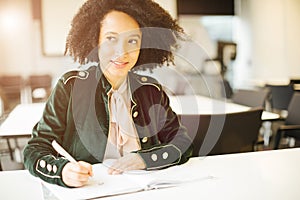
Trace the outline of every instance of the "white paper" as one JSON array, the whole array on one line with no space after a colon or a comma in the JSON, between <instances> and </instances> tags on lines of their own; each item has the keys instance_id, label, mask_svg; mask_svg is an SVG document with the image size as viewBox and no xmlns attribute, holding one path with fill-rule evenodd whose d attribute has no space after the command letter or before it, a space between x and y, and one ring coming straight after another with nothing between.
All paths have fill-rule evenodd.
<instances>
[{"instance_id":1,"label":"white paper","mask_svg":"<svg viewBox=\"0 0 300 200\"><path fill-rule=\"evenodd\" d=\"M191 182L211 179L214 177L205 174L205 172L194 174L195 171L189 169L189 165L187 164L176 166L161 170L149 171L143 170L139 170L129 171L122 174L116 175L110 175L107 173L108 167L112 165L113 160L102 164L97 164L93 165L93 171L94 175L86 186L79 188L66 188L59 186L43 182L44 185L58 198L64 200L88 199L91 198L102 197L137 192L145 190L155 189L178 186L182 184L187 184Z\"/></svg>"}]
</instances>

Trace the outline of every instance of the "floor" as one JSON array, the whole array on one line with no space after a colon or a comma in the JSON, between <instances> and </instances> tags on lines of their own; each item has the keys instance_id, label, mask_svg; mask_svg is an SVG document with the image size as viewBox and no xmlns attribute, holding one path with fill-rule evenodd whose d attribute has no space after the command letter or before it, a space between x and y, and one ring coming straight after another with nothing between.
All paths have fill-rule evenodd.
<instances>
[{"instance_id":1,"label":"floor","mask_svg":"<svg viewBox=\"0 0 300 200\"><path fill-rule=\"evenodd\" d=\"M0 153L2 170L8 171L11 170L17 170L24 169L22 153L22 150L29 139L30 138L19 138L18 141L18 145L20 146L19 150L13 152L13 158L12 160L8 150L7 141L2 139L1 141L0 139ZM15 149L15 143L14 139L10 139L10 143L13 149L14 147Z\"/></svg>"}]
</instances>

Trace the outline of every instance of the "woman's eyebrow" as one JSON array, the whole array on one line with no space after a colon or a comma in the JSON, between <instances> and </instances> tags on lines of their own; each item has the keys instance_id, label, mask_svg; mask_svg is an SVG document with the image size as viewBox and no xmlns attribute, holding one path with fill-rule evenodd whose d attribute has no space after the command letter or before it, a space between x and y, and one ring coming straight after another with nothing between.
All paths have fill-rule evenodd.
<instances>
[{"instance_id":1,"label":"woman's eyebrow","mask_svg":"<svg viewBox=\"0 0 300 200\"><path fill-rule=\"evenodd\" d=\"M118 35L118 33L114 32L107 32L103 35Z\"/></svg>"},{"instance_id":2,"label":"woman's eyebrow","mask_svg":"<svg viewBox=\"0 0 300 200\"><path fill-rule=\"evenodd\" d=\"M122 32L121 34L116 32L110 31L108 32L107 32L104 34L105 36L110 35L122 35ZM128 36L132 37L136 37L140 39L141 37L141 35L137 33L133 33Z\"/></svg>"},{"instance_id":3,"label":"woman's eyebrow","mask_svg":"<svg viewBox=\"0 0 300 200\"><path fill-rule=\"evenodd\" d=\"M134 37L138 37L140 40L141 36L140 34L132 34L129 36Z\"/></svg>"}]
</instances>

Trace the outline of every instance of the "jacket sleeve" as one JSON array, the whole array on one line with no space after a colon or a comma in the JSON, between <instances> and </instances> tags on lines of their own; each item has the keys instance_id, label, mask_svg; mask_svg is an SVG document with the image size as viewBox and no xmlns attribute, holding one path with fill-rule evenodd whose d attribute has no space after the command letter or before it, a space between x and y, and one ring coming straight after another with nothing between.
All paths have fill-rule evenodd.
<instances>
[{"instance_id":1,"label":"jacket sleeve","mask_svg":"<svg viewBox=\"0 0 300 200\"><path fill-rule=\"evenodd\" d=\"M43 115L39 122L34 126L32 133L32 138L28 142L23 151L25 168L27 168L32 175L39 177L43 180L50 183L66 186L63 182L61 174L63 168L69 161L62 157L58 157L57 153L56 153L51 144L53 140L57 140L60 144L62 141L62 139L66 125L66 116L69 99L68 93L66 89L67 85L63 84L63 79L60 79L51 94L47 101L46 105L44 109Z\"/></svg>"},{"instance_id":2,"label":"jacket sleeve","mask_svg":"<svg viewBox=\"0 0 300 200\"><path fill-rule=\"evenodd\" d=\"M159 93L151 91L151 93L157 97L160 96L159 103L160 106L154 106L154 111L147 111L153 113L151 117L151 123L154 123L156 127L154 128L150 128L152 132L151 135L156 134L158 138L158 145L153 145L152 147L139 150L137 153L141 156L145 163L148 170L165 168L171 166L185 163L191 157L193 148L192 140L190 138L187 133L187 129L181 124L179 118L169 105L169 99L165 92L160 87ZM146 138L142 138L140 143L146 142ZM154 118L156 122L152 122ZM154 129L156 133L152 133Z\"/></svg>"}]
</instances>

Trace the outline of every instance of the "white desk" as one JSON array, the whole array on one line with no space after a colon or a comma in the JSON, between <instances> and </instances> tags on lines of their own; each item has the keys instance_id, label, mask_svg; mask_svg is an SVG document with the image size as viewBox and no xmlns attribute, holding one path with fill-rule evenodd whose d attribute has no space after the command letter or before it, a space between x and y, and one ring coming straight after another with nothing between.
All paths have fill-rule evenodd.
<instances>
[{"instance_id":1,"label":"white desk","mask_svg":"<svg viewBox=\"0 0 300 200\"><path fill-rule=\"evenodd\" d=\"M215 156L211 156L200 158L192 158L187 164L193 167L194 173L200 171L212 175L216 178L191 183L177 187L157 190L153 190L120 196L105 198L111 200L151 200L155 199L164 200L168 199L177 200L187 199L220 200L261 200L281 200L285 199L292 200L299 200L300 194L299 186L300 184L300 147L293 149L289 149L259 152L246 153ZM29 176L26 170L8 171L0 172L0 177L1 199L42 199L40 185L36 178ZM9 198L2 198L4 191L4 196ZM45 200L50 199L45 196ZM16 193L16 187L18 190Z\"/></svg>"},{"instance_id":2,"label":"white desk","mask_svg":"<svg viewBox=\"0 0 300 200\"><path fill-rule=\"evenodd\" d=\"M250 109L250 107L224 101L216 100L207 97L196 95L187 95L183 96L170 96L170 104L174 111L178 114L213 114L228 113L245 111ZM42 115L45 104L43 103L36 103L32 104L20 104L11 112L7 118L0 127L0 137L13 137L30 136L32 131L33 126L38 122ZM264 111L262 115L262 121L270 120L279 119L280 115L273 113ZM265 137L265 144L268 144L268 139L271 134L267 131ZM271 127L264 127L268 130Z\"/></svg>"},{"instance_id":3,"label":"white desk","mask_svg":"<svg viewBox=\"0 0 300 200\"><path fill-rule=\"evenodd\" d=\"M16 138L21 137L29 137L31 134L34 126L39 120L42 116L43 111L45 104L43 103L35 103L33 104L20 104L15 107L9 114L5 121L1 124L0 129L0 139L4 137L7 141L7 143L11 159L14 159L15 156L15 161L21 162L22 158L21 151L17 142ZM15 155L14 157L13 154L13 150L10 144L9 138L15 138Z\"/></svg>"},{"instance_id":4,"label":"white desk","mask_svg":"<svg viewBox=\"0 0 300 200\"><path fill-rule=\"evenodd\" d=\"M246 111L250 109L251 109L251 107L229 102L225 100L224 101L218 100L203 96L195 95L186 95L182 96L169 96L170 100L170 104L173 110L178 114L217 114L230 113ZM262 120L270 120L279 119L280 117L278 114L265 111L264 111L262 115Z\"/></svg>"},{"instance_id":5,"label":"white desk","mask_svg":"<svg viewBox=\"0 0 300 200\"><path fill-rule=\"evenodd\" d=\"M207 180L200 182L189 184L179 187L137 193L124 196L112 197L107 199L114 200L124 200L128 199L133 200L147 200L160 199L164 200L168 199L177 200L187 199L204 200L279 200L287 199L290 200L299 200L300 196L299 183L300 185L300 175L299 171L300 165L300 149L283 150L247 153L217 156L211 156L204 158L193 158L190 163L197 166L197 171L206 171L217 178L213 180Z\"/></svg>"},{"instance_id":6,"label":"white desk","mask_svg":"<svg viewBox=\"0 0 300 200\"><path fill-rule=\"evenodd\" d=\"M223 101L214 99L208 97L197 95L185 95L183 96L169 96L170 100L170 104L173 110L178 114L220 114L227 113L242 112L251 109L251 107L229 102L224 99ZM267 146L269 145L269 139L272 133L271 128L271 122L270 121L280 119L280 115L272 112L263 111L261 118L264 122L262 125L264 129L263 135L264 141L264 145Z\"/></svg>"},{"instance_id":7,"label":"white desk","mask_svg":"<svg viewBox=\"0 0 300 200\"><path fill-rule=\"evenodd\" d=\"M190 96L170 96L170 104L175 112L178 114L213 114L228 113L245 111L250 109L250 107L245 106L224 101L215 100L207 97L201 96ZM7 118L0 127L0 137L25 136L31 134L33 126L38 122L42 115L45 104L43 103L35 103L33 104L20 104L11 112ZM278 119L280 116L277 114L264 111L262 115L262 120L269 120Z\"/></svg>"},{"instance_id":8,"label":"white desk","mask_svg":"<svg viewBox=\"0 0 300 200\"><path fill-rule=\"evenodd\" d=\"M34 103L32 104L20 104L16 106L1 125L0 128L0 137L11 137L26 136L31 135L32 131L32 129L42 116L43 111L45 104L43 103Z\"/></svg>"},{"instance_id":9,"label":"white desk","mask_svg":"<svg viewBox=\"0 0 300 200\"><path fill-rule=\"evenodd\" d=\"M0 186L1 190L0 195L0 199L4 200L8 199L15 200L42 200L43 198L43 192L41 184L39 179L29 174L30 173L26 170L19 170L15 171L6 171L0 172Z\"/></svg>"}]
</instances>

